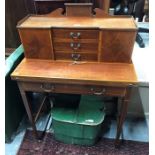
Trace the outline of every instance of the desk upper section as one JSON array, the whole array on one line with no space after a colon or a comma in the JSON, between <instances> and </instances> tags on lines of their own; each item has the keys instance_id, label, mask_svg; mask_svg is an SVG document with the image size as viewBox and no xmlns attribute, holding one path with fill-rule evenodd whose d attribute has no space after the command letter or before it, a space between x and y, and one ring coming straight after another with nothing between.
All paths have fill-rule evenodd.
<instances>
[{"instance_id":1,"label":"desk upper section","mask_svg":"<svg viewBox=\"0 0 155 155\"><path fill-rule=\"evenodd\" d=\"M97 63L93 62L77 64L73 64L70 62L60 62L49 60L24 59L21 63L12 74L12 78L17 80L32 81L42 81L64 83L72 84L70 83L79 84L100 84L100 85L108 83L108 85L110 84L114 84L121 83L121 85L126 84L132 84L137 83L137 79L135 71L133 64L119 63Z\"/></svg>"},{"instance_id":2,"label":"desk upper section","mask_svg":"<svg viewBox=\"0 0 155 155\"><path fill-rule=\"evenodd\" d=\"M119 62L123 63L132 63L131 59L132 53L137 31L137 28L133 18L129 16L110 16L106 14L102 11L98 10L98 14L96 11L96 16L93 15L88 17L84 16L78 17L69 16L65 16L61 14L62 9L59 9L54 12L46 15L35 15L27 16L26 18L19 22L17 26L19 33L24 48L25 58L38 59L65 60L76 61L102 62L110 62L115 63Z\"/></svg>"},{"instance_id":3,"label":"desk upper section","mask_svg":"<svg viewBox=\"0 0 155 155\"><path fill-rule=\"evenodd\" d=\"M137 28L133 18L131 17L115 17L113 16L104 18L86 17L66 17L68 16L62 17L53 17L33 16L35 15L27 17L24 21L23 21L19 23L17 27L20 28L88 28L107 29L121 29L136 30Z\"/></svg>"}]
</instances>

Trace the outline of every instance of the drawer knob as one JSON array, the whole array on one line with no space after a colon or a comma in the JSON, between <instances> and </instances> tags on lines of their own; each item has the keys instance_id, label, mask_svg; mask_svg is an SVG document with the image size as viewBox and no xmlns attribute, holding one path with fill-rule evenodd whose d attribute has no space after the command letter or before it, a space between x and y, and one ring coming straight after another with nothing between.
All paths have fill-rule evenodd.
<instances>
[{"instance_id":1,"label":"drawer knob","mask_svg":"<svg viewBox=\"0 0 155 155\"><path fill-rule=\"evenodd\" d=\"M95 95L104 95L106 91L106 89L104 88L100 91L98 92L94 90L96 89L92 88L91 87L91 92Z\"/></svg>"},{"instance_id":2,"label":"drawer knob","mask_svg":"<svg viewBox=\"0 0 155 155\"><path fill-rule=\"evenodd\" d=\"M75 53L77 54L73 54L71 55L73 60L76 61L80 60L81 56L82 55Z\"/></svg>"},{"instance_id":3,"label":"drawer knob","mask_svg":"<svg viewBox=\"0 0 155 155\"><path fill-rule=\"evenodd\" d=\"M42 91L49 93L54 91L55 89L55 87L53 85L49 84L41 84L40 88L44 90Z\"/></svg>"},{"instance_id":4,"label":"drawer knob","mask_svg":"<svg viewBox=\"0 0 155 155\"><path fill-rule=\"evenodd\" d=\"M81 44L79 43L71 43L70 46L73 50L78 50L81 46Z\"/></svg>"},{"instance_id":5,"label":"drawer knob","mask_svg":"<svg viewBox=\"0 0 155 155\"><path fill-rule=\"evenodd\" d=\"M70 32L70 37L71 35L72 39L78 39L80 37L81 33L80 32L74 33L75 32Z\"/></svg>"}]
</instances>

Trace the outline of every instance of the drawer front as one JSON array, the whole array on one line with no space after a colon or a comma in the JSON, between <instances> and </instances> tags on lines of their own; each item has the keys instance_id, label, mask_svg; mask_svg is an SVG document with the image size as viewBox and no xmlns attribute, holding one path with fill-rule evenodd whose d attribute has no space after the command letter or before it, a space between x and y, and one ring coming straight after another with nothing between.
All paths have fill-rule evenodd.
<instances>
[{"instance_id":1,"label":"drawer front","mask_svg":"<svg viewBox=\"0 0 155 155\"><path fill-rule=\"evenodd\" d=\"M67 84L61 84L43 83L36 83L26 82L22 82L21 84L24 90L27 91L41 92L54 93L62 93L79 94L97 95L114 96L124 96L126 88L125 87L121 87L103 86L85 85Z\"/></svg>"},{"instance_id":2,"label":"drawer front","mask_svg":"<svg viewBox=\"0 0 155 155\"><path fill-rule=\"evenodd\" d=\"M97 61L98 59L98 47L99 35L99 31L97 30L91 29L87 30L81 29L55 29L51 30L54 32L52 33L53 39L53 43L54 55L56 60L72 60L89 61Z\"/></svg>"},{"instance_id":3,"label":"drawer front","mask_svg":"<svg viewBox=\"0 0 155 155\"><path fill-rule=\"evenodd\" d=\"M67 43L61 42L63 43L54 43L54 51L57 52L61 52L65 51L70 52L86 52L93 53L97 53L98 49L98 44L96 43L90 43L92 44L88 43L72 42Z\"/></svg>"},{"instance_id":4,"label":"drawer front","mask_svg":"<svg viewBox=\"0 0 155 155\"><path fill-rule=\"evenodd\" d=\"M70 53L56 52L55 55L55 59L58 60L64 60L79 61L97 61L97 54L93 53Z\"/></svg>"},{"instance_id":5,"label":"drawer front","mask_svg":"<svg viewBox=\"0 0 155 155\"><path fill-rule=\"evenodd\" d=\"M74 40L75 39L98 39L99 37L99 31L97 30L92 29L90 30L72 29L53 29L52 33L54 38L58 38L69 39L69 38Z\"/></svg>"}]
</instances>

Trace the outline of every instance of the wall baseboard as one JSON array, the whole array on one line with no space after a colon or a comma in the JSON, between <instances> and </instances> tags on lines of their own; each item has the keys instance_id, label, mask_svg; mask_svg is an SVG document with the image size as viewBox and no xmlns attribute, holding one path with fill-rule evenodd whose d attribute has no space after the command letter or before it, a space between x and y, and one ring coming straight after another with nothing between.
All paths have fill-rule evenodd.
<instances>
[{"instance_id":1,"label":"wall baseboard","mask_svg":"<svg viewBox=\"0 0 155 155\"><path fill-rule=\"evenodd\" d=\"M149 113L140 113L132 112L128 112L127 115L127 117L144 117L148 119L149 119Z\"/></svg>"}]
</instances>

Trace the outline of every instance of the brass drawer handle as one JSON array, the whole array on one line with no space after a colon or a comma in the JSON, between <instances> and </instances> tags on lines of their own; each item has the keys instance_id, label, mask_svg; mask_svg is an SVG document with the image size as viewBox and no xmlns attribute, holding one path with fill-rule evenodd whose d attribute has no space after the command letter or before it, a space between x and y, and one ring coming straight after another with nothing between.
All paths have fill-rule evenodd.
<instances>
[{"instance_id":1,"label":"brass drawer handle","mask_svg":"<svg viewBox=\"0 0 155 155\"><path fill-rule=\"evenodd\" d=\"M74 33L75 32L70 32L70 37L71 35L72 39L78 39L81 35L81 33L80 32Z\"/></svg>"},{"instance_id":2,"label":"brass drawer handle","mask_svg":"<svg viewBox=\"0 0 155 155\"><path fill-rule=\"evenodd\" d=\"M71 43L70 46L73 50L78 50L81 46L81 44L79 43Z\"/></svg>"},{"instance_id":3,"label":"brass drawer handle","mask_svg":"<svg viewBox=\"0 0 155 155\"><path fill-rule=\"evenodd\" d=\"M106 91L106 89L104 88L99 92L95 91L94 88L91 88L92 93L95 95L104 95Z\"/></svg>"},{"instance_id":4,"label":"brass drawer handle","mask_svg":"<svg viewBox=\"0 0 155 155\"><path fill-rule=\"evenodd\" d=\"M77 54L72 54L71 56L74 61L76 61L80 60L81 56L82 55L75 53Z\"/></svg>"},{"instance_id":5,"label":"brass drawer handle","mask_svg":"<svg viewBox=\"0 0 155 155\"><path fill-rule=\"evenodd\" d=\"M54 91L55 89L55 87L53 85L49 84L41 84L40 88L44 90L42 91L49 93Z\"/></svg>"}]
</instances>

